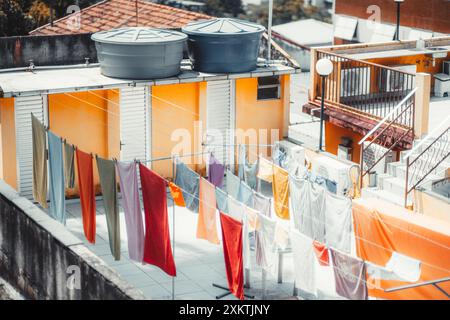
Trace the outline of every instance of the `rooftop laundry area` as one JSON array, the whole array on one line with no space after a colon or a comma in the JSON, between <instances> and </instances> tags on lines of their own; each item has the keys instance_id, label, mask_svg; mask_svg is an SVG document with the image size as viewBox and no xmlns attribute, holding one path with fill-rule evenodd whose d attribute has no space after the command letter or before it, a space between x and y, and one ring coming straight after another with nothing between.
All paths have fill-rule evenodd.
<instances>
[{"instance_id":1,"label":"rooftop laundry area","mask_svg":"<svg viewBox=\"0 0 450 320\"><path fill-rule=\"evenodd\" d=\"M100 32L91 38L96 42L99 64L29 67L0 71L0 151L0 177L9 189L1 188L0 235L17 241L1 241L0 269L8 269L9 279L31 298L75 298L84 297L168 299L342 299L355 300L384 299L448 299L450 290L450 221L416 213L403 207L374 198L361 197L359 164L288 141L291 75L302 72L279 61L258 59L260 41L264 28L248 22L225 18L191 23L180 32L143 28L127 28ZM70 264L73 259L84 268L79 286L90 293L80 293L66 283L65 273L55 269ZM30 263L26 251L43 252L42 266ZM107 280L91 288L89 282L103 277ZM183 42L187 40L189 60L184 58ZM71 254L59 255L61 246ZM54 239L56 244L49 245L43 240Z\"/></svg>"}]
</instances>

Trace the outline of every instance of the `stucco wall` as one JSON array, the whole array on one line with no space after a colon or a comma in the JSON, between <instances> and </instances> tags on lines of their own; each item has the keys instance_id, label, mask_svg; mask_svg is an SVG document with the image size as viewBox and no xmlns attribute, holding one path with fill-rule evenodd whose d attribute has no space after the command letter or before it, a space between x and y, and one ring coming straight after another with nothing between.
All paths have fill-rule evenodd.
<instances>
[{"instance_id":1,"label":"stucco wall","mask_svg":"<svg viewBox=\"0 0 450 320\"><path fill-rule=\"evenodd\" d=\"M143 294L132 286L123 280L99 258L88 249L79 239L74 236L62 225L51 218L44 212L29 201L22 197L3 181L0 181L0 273L4 279L17 289L24 296L29 299L144 299ZM80 285L79 289L75 287L70 288L67 284L73 274L71 268L77 269L80 273L75 273Z\"/></svg>"}]
</instances>

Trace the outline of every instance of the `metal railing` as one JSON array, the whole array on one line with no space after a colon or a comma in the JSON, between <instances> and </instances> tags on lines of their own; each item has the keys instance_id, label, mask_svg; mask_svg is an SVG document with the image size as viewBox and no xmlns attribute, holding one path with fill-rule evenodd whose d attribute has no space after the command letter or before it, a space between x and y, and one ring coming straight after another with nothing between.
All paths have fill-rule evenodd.
<instances>
[{"instance_id":1,"label":"metal railing","mask_svg":"<svg viewBox=\"0 0 450 320\"><path fill-rule=\"evenodd\" d=\"M425 138L405 156L406 164L405 201L405 208L408 203L408 195L415 189L428 177L435 171L438 167L450 154L450 126L449 124L450 116L449 116ZM436 136L437 133L441 131L444 125L446 126L442 132Z\"/></svg>"},{"instance_id":2,"label":"metal railing","mask_svg":"<svg viewBox=\"0 0 450 320\"><path fill-rule=\"evenodd\" d=\"M413 140L414 130L415 94L418 88L414 88L372 129L357 143L361 146L361 159L360 163L361 169L360 182L361 188L363 185L363 178L373 170L399 143L407 138Z\"/></svg>"},{"instance_id":3,"label":"metal railing","mask_svg":"<svg viewBox=\"0 0 450 320\"><path fill-rule=\"evenodd\" d=\"M385 117L415 88L415 75L407 72L374 63L353 59L325 51L315 50L316 60L326 58L332 61L334 66L333 71L330 75L326 77L325 93L324 98L327 104L343 107L381 119ZM409 118L410 114L405 113L396 120L399 125L408 126L410 123ZM321 89L319 83L319 75L315 72L316 100L321 98Z\"/></svg>"}]
</instances>

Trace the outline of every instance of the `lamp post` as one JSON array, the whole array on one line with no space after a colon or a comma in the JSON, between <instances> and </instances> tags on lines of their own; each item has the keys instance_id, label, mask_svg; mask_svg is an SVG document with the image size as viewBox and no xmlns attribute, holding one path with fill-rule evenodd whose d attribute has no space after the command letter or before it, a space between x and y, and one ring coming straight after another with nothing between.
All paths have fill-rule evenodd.
<instances>
[{"instance_id":1,"label":"lamp post","mask_svg":"<svg viewBox=\"0 0 450 320\"><path fill-rule=\"evenodd\" d=\"M396 32L394 41L395 40L399 40L399 36L400 22L400 7L404 0L394 0L394 1L397 5L397 17Z\"/></svg>"},{"instance_id":2,"label":"lamp post","mask_svg":"<svg viewBox=\"0 0 450 320\"><path fill-rule=\"evenodd\" d=\"M321 58L323 59L318 60L316 64L316 70L319 75L320 75L322 84L321 96L321 100L320 123L320 131L319 150L322 151L323 132L324 110L324 104L325 82L325 78L332 73L333 69L333 64L330 59L326 58Z\"/></svg>"}]
</instances>

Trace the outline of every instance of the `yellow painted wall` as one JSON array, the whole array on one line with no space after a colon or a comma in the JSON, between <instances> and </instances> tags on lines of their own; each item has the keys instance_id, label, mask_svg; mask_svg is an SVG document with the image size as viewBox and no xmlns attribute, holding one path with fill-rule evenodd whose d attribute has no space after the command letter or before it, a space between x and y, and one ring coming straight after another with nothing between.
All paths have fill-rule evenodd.
<instances>
[{"instance_id":1,"label":"yellow painted wall","mask_svg":"<svg viewBox=\"0 0 450 320\"><path fill-rule=\"evenodd\" d=\"M81 150L85 152L89 152L105 158L119 157L119 150L120 146L119 135L119 96L118 91L104 90L98 90L90 92L80 92L63 94L52 94L48 96L49 120L49 126L51 131L60 136L67 139L68 143L74 144ZM100 192L99 180L95 160L94 161L94 182L96 186L96 191ZM78 187L76 186L75 190L68 191L68 195L73 195L78 194Z\"/></svg>"},{"instance_id":2,"label":"yellow painted wall","mask_svg":"<svg viewBox=\"0 0 450 320\"><path fill-rule=\"evenodd\" d=\"M281 90L280 99L266 100L257 100L257 78L236 79L236 99L235 103L236 111L236 129L248 130L253 129L257 130L257 144L270 144L283 138L283 131L285 126L287 127L285 112L289 112L289 82L290 78L289 75L285 75L280 78L281 84ZM259 150L249 147L249 157L251 161L255 159L254 153L264 152L265 154L266 150ZM271 129L279 129L279 135L271 137ZM236 143L249 143L248 136L243 142L242 139L236 139ZM267 130L266 134L263 130Z\"/></svg>"},{"instance_id":3,"label":"yellow painted wall","mask_svg":"<svg viewBox=\"0 0 450 320\"><path fill-rule=\"evenodd\" d=\"M14 107L14 98L0 98L0 179L2 179L12 187L17 189L17 171L16 148L15 126Z\"/></svg>"},{"instance_id":4,"label":"yellow painted wall","mask_svg":"<svg viewBox=\"0 0 450 320\"><path fill-rule=\"evenodd\" d=\"M189 134L190 146L186 153L193 153L198 152L198 146L195 146L195 141L201 141L196 136L195 121L199 120L199 101L200 83L189 83L185 84L179 84L155 86L151 87L152 115L152 158L165 157L170 156L175 147L181 140L176 139L172 142L172 134L185 130ZM152 162L152 168L157 172L164 177L172 177L172 162L168 160ZM183 162L192 164L195 159L187 158L182 158ZM191 165L192 169L197 169L196 165ZM179 152L174 153L179 154Z\"/></svg>"}]
</instances>

